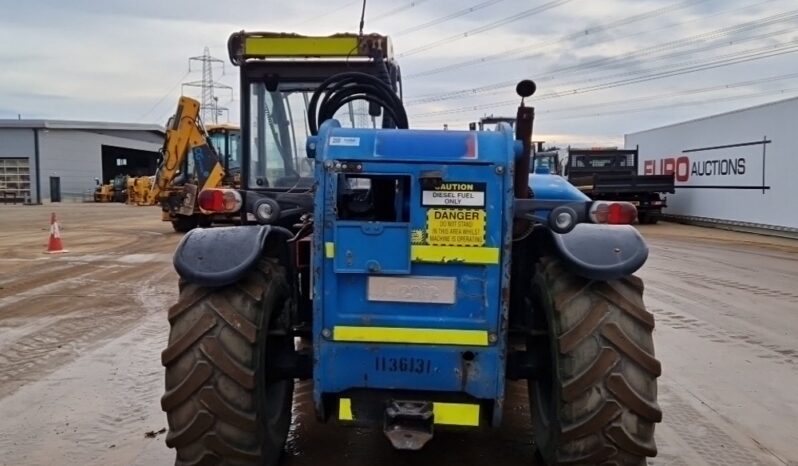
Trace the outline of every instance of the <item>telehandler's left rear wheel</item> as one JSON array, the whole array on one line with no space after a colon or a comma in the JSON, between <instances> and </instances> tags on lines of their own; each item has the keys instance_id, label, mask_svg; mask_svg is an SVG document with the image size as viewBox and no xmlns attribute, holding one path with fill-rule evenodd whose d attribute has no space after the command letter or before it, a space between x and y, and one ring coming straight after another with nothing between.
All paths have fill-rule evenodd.
<instances>
[{"instance_id":1,"label":"telehandler's left rear wheel","mask_svg":"<svg viewBox=\"0 0 798 466\"><path fill-rule=\"evenodd\" d=\"M237 283L222 288L206 288L191 284L181 284L179 302L169 310L170 333L168 347L162 352L162 362L166 369L166 392L160 402L167 415L169 432L166 438L166 445L176 449L176 465L275 465L280 458L290 425L293 388L293 380L281 378L276 369L278 357L293 350L293 340L283 332L277 331L284 317L289 293L285 269L270 259L262 259L254 270Z\"/></svg>"}]
</instances>

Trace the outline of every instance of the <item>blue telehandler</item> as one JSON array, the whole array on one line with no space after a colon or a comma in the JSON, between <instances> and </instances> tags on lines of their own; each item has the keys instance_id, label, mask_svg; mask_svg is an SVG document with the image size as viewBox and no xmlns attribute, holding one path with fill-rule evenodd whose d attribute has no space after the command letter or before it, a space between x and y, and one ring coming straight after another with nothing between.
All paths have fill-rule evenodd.
<instances>
[{"instance_id":1,"label":"blue telehandler","mask_svg":"<svg viewBox=\"0 0 798 466\"><path fill-rule=\"evenodd\" d=\"M656 398L660 364L653 354L653 315L644 308L642 281L633 275L646 261L649 248L631 225L637 213L630 203L592 201L558 175L529 169L534 109L524 103L536 91L533 81L521 81L516 88L520 101L514 126L499 124L495 131L411 130L401 98L401 73L386 36L345 34L327 37L241 32L229 37L230 60L241 69L242 187L204 189L197 198L204 214L235 214L241 225L189 231L177 247L173 262L180 277L178 302L169 309L170 336L162 357L166 378L162 406L168 417L167 446L176 449L176 464L278 465L290 426L294 381L312 380L314 408L320 422L381 428L395 449L418 450L431 441L437 429L495 428L502 422L506 383L526 383L538 458L548 465L589 464L644 465L656 452L653 430L662 417Z\"/></svg>"}]
</instances>

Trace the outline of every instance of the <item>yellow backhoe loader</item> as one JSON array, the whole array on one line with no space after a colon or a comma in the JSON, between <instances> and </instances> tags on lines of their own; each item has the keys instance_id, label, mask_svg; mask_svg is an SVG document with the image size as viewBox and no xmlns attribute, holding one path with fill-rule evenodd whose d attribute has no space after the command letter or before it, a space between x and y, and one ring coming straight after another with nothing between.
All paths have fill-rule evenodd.
<instances>
[{"instance_id":1,"label":"yellow backhoe loader","mask_svg":"<svg viewBox=\"0 0 798 466\"><path fill-rule=\"evenodd\" d=\"M239 128L232 125L216 125L205 128L199 118L200 102L188 97L181 97L176 112L168 124L162 154L162 159L153 180L149 184L141 182L141 192L146 191L139 205L152 205L159 204L162 208L162 219L172 223L174 229L179 232L186 232L198 226L208 226L215 220L227 220L203 214L196 204L196 194L204 188L218 187L223 184L232 186L240 171L238 167L237 157L240 134Z\"/></svg>"}]
</instances>

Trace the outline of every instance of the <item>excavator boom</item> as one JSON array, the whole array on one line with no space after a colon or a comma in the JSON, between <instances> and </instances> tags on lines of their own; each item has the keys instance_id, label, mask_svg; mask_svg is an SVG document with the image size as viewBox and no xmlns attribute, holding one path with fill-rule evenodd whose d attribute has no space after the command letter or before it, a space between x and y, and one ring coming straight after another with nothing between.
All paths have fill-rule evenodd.
<instances>
[{"instance_id":1,"label":"excavator boom","mask_svg":"<svg viewBox=\"0 0 798 466\"><path fill-rule=\"evenodd\" d=\"M200 109L200 102L185 96L180 98L176 112L169 125L162 150L163 159L156 173L155 180L147 195L145 204L153 205L167 196L179 172L184 169L187 157L192 157L194 162L197 184L200 188L217 186L224 177L224 170L219 161L219 157L215 150L208 144L205 132L198 118ZM189 173L182 173L183 177L188 177Z\"/></svg>"}]
</instances>

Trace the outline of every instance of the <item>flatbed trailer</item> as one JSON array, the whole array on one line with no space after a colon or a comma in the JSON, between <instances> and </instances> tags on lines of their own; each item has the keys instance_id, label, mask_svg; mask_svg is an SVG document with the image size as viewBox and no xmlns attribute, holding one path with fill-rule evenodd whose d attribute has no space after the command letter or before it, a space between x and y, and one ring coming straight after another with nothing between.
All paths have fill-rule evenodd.
<instances>
[{"instance_id":1,"label":"flatbed trailer","mask_svg":"<svg viewBox=\"0 0 798 466\"><path fill-rule=\"evenodd\" d=\"M638 221L642 224L655 224L661 216L662 209L667 206L666 193L675 193L674 175L638 175L638 149L578 149L568 148L568 160L565 173L568 181L593 200L622 201L633 203L638 208Z\"/></svg>"}]
</instances>

